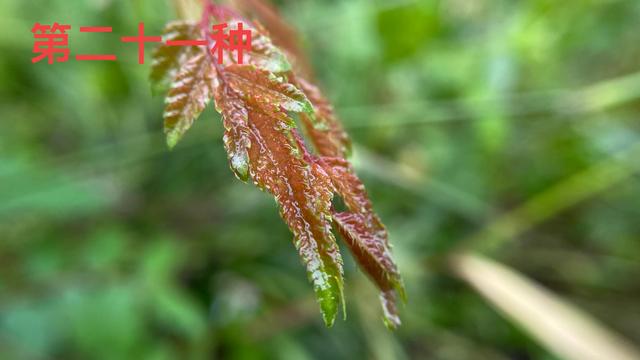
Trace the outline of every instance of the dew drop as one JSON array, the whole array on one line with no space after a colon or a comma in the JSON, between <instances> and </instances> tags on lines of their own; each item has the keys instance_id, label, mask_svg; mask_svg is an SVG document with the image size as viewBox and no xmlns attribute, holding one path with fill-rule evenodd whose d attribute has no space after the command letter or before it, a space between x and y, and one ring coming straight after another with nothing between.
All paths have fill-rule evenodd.
<instances>
[{"instance_id":1,"label":"dew drop","mask_svg":"<svg viewBox=\"0 0 640 360\"><path fill-rule=\"evenodd\" d=\"M239 179L246 182L249 176L249 166L247 154L246 152L237 152L232 155L230 161L230 165L232 170Z\"/></svg>"}]
</instances>

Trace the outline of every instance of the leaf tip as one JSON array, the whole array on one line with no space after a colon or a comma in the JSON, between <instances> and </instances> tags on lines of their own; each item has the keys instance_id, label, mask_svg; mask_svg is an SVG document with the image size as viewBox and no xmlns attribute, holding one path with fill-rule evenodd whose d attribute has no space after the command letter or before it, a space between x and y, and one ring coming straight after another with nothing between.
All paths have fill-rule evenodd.
<instances>
[{"instance_id":1,"label":"leaf tip","mask_svg":"<svg viewBox=\"0 0 640 360\"><path fill-rule=\"evenodd\" d=\"M403 282L399 275L398 274L398 278L393 282L394 291L395 290L403 304L407 304L407 296L405 287Z\"/></svg>"},{"instance_id":2,"label":"leaf tip","mask_svg":"<svg viewBox=\"0 0 640 360\"><path fill-rule=\"evenodd\" d=\"M249 177L249 161L248 156L246 152L234 153L230 158L230 166L235 175L242 181L244 182L248 181Z\"/></svg>"},{"instance_id":3,"label":"leaf tip","mask_svg":"<svg viewBox=\"0 0 640 360\"><path fill-rule=\"evenodd\" d=\"M343 293L343 285L341 279L334 275L329 282L329 287L322 289L316 289L316 294L320 307L321 312L324 322L327 327L332 327L335 322L339 309L341 306L346 317L345 305Z\"/></svg>"},{"instance_id":4,"label":"leaf tip","mask_svg":"<svg viewBox=\"0 0 640 360\"><path fill-rule=\"evenodd\" d=\"M390 330L395 330L401 325L401 321L399 317L397 309L396 294L393 290L383 291L380 295L380 300L382 305L383 311L383 321L386 327Z\"/></svg>"},{"instance_id":5,"label":"leaf tip","mask_svg":"<svg viewBox=\"0 0 640 360\"><path fill-rule=\"evenodd\" d=\"M322 317L324 322L327 327L332 327L335 321L338 307L335 300L332 296L323 296L320 300L319 298Z\"/></svg>"},{"instance_id":6,"label":"leaf tip","mask_svg":"<svg viewBox=\"0 0 640 360\"><path fill-rule=\"evenodd\" d=\"M302 93L303 98L302 99L301 103L302 103L302 112L306 113L310 115L315 121L315 110L312 104L308 98Z\"/></svg>"},{"instance_id":7,"label":"leaf tip","mask_svg":"<svg viewBox=\"0 0 640 360\"><path fill-rule=\"evenodd\" d=\"M180 135L178 132L174 131L168 131L166 137L166 142L169 149L172 150L176 146L180 139Z\"/></svg>"}]
</instances>

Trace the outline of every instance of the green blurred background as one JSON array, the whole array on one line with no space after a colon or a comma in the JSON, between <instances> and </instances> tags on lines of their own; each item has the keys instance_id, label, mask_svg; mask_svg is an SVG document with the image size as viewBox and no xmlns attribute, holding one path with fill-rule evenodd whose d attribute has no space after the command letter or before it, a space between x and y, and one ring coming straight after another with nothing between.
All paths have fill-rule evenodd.
<instances>
[{"instance_id":1,"label":"green blurred background","mask_svg":"<svg viewBox=\"0 0 640 360\"><path fill-rule=\"evenodd\" d=\"M375 290L345 251L347 318L328 330L323 324L304 271L271 197L235 179L227 165L219 116L210 107L174 151L167 151L162 130L163 99L151 97L147 79L152 45L147 47L146 65L137 64L137 45L118 41L120 37L134 35L141 20L149 35L159 35L164 24L176 17L170 1L148 0L123 1L7 0L0 2L0 352L0 359L172 359L176 358L285 359L557 359L522 329L505 318L463 282L452 276L446 259L458 246L479 250L545 286L633 342L640 343L640 179L634 172L640 164L640 31L640 1L582 0L277 1L280 11L298 31L321 84L356 143L354 162L390 234L396 259L405 279L409 301L401 310L403 325L396 333L384 329ZM115 53L118 62L31 63L34 22L70 24L70 53ZM113 34L80 34L78 26L113 26Z\"/></svg>"}]
</instances>

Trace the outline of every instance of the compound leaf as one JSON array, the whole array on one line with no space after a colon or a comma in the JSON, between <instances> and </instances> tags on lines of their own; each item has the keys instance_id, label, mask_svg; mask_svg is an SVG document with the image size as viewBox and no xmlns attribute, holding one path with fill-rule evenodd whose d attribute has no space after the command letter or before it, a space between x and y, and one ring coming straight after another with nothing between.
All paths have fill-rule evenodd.
<instances>
[{"instance_id":1,"label":"compound leaf","mask_svg":"<svg viewBox=\"0 0 640 360\"><path fill-rule=\"evenodd\" d=\"M265 29L250 23L223 6L208 4L205 9L202 23L174 22L165 27L164 40L187 40L200 38L210 17L232 23L225 31L237 30L239 22L252 33L251 49L244 53L247 64L238 64L227 49L218 65L216 55L204 47L160 46L155 52L150 78L155 90L167 83L171 85L165 101L164 126L169 148L174 146L204 109L211 98L215 98L216 110L221 114L224 127L224 143L231 169L241 181L252 180L257 187L274 195L281 216L293 234L295 246L305 266L320 306L325 324L332 326L341 303L344 311L343 280L343 263L332 229L332 223L341 234L359 264L380 289L385 322L390 327L398 327L397 297L405 298L401 277L392 258L386 229L374 211L363 185L345 158L350 151L350 141L330 104L316 86L295 74L283 52L274 46ZM310 153L289 113L298 113L318 156ZM348 211L338 212L331 208L334 193L340 194Z\"/></svg>"}]
</instances>

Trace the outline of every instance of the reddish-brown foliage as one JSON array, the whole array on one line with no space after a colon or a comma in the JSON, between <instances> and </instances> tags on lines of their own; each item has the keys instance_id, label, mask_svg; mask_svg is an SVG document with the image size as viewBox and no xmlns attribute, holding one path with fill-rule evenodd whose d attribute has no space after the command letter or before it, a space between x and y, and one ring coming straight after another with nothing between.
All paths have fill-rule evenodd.
<instances>
[{"instance_id":1,"label":"reddish-brown foliage","mask_svg":"<svg viewBox=\"0 0 640 360\"><path fill-rule=\"evenodd\" d=\"M279 50L261 25L247 21L227 8L207 4L200 24L181 22L170 23L165 30L165 38L179 40L194 39L205 35L212 22L227 21L233 29L239 22L252 31L252 49L245 57L245 65L236 64L232 55L226 52L219 65L215 55L204 47L175 47L161 46L155 51L151 79L154 89L169 86L164 117L168 144L172 148L190 127L209 101L214 98L217 111L221 114L224 127L224 143L233 173L243 181L252 180L255 185L274 196L280 208L280 214L294 235L294 244L305 264L325 321L329 325L333 324L340 305L344 306L342 258L331 228L334 224L359 264L380 289L386 325L393 327L400 325L396 303L398 294L404 299L404 291L400 275L392 258L386 229L375 212L363 186L345 157L350 153L350 141L330 104L315 85L302 78L302 71L292 67L284 54L299 54L298 48ZM298 114L315 152L306 145L292 117L294 113ZM337 212L331 206L335 193L343 198L347 211ZM270 23L286 24L270 9ZM292 46L292 40L280 40L275 43ZM288 35L279 28L280 36Z\"/></svg>"}]
</instances>

